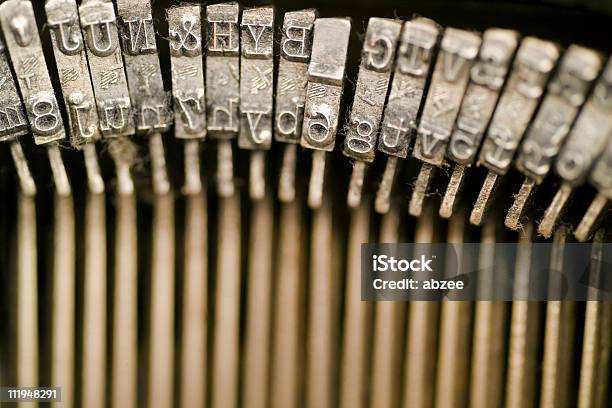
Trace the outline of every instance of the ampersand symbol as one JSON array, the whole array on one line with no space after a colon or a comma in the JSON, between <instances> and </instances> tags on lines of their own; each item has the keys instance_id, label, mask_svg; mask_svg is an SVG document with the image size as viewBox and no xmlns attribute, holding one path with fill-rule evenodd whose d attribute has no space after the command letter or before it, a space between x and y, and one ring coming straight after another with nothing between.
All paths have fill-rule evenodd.
<instances>
[{"instance_id":1,"label":"ampersand symbol","mask_svg":"<svg viewBox=\"0 0 612 408\"><path fill-rule=\"evenodd\" d=\"M171 50L179 53L183 51L187 54L199 51L201 44L201 39L193 29L196 25L195 16L184 16L182 23L182 30L178 31L172 30L169 33L174 40L171 44Z\"/></svg>"}]
</instances>

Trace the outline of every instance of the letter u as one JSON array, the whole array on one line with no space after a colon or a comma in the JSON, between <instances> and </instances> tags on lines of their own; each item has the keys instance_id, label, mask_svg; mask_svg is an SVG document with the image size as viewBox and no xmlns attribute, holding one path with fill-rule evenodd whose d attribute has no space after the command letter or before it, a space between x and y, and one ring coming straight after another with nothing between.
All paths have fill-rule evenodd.
<instances>
[{"instance_id":1,"label":"letter u","mask_svg":"<svg viewBox=\"0 0 612 408\"><path fill-rule=\"evenodd\" d=\"M117 43L113 42L111 34L111 26L112 22L100 22L93 24L88 24L86 27L86 31L87 35L86 38L89 49L97 56L107 56L113 53L117 47Z\"/></svg>"}]
</instances>

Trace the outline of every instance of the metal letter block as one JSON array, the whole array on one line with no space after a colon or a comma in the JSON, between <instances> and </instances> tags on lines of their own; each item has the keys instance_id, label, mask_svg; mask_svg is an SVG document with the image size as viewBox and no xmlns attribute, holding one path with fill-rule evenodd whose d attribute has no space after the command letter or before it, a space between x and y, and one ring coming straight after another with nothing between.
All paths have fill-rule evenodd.
<instances>
[{"instance_id":1,"label":"metal letter block","mask_svg":"<svg viewBox=\"0 0 612 408\"><path fill-rule=\"evenodd\" d=\"M5 79L0 92L0 142L15 140L19 137L29 132L29 128L26 115L22 101L18 92L8 59L4 44L0 39L0 77Z\"/></svg>"},{"instance_id":2,"label":"metal letter block","mask_svg":"<svg viewBox=\"0 0 612 408\"><path fill-rule=\"evenodd\" d=\"M202 29L201 20L202 10L200 5L170 7L165 11L169 27L172 83L172 89L174 110L175 136L181 139L191 139L204 138L206 134L206 110L204 72L202 46Z\"/></svg>"},{"instance_id":3,"label":"metal letter block","mask_svg":"<svg viewBox=\"0 0 612 408\"><path fill-rule=\"evenodd\" d=\"M240 90L239 49L240 40L239 21L240 7L238 3L224 3L207 6L207 20L208 52L206 60L206 74L207 124L210 137L218 139L232 139L237 137L239 130L239 94Z\"/></svg>"},{"instance_id":4,"label":"metal letter block","mask_svg":"<svg viewBox=\"0 0 612 408\"><path fill-rule=\"evenodd\" d=\"M272 137L273 96L274 70L273 62L274 16L275 12L273 7L260 7L243 10L241 24L241 50L242 56L240 72L240 112L241 116L238 146L245 149L270 149Z\"/></svg>"},{"instance_id":5,"label":"metal letter block","mask_svg":"<svg viewBox=\"0 0 612 408\"><path fill-rule=\"evenodd\" d=\"M343 88L343 83L351 24L350 20L343 18L322 18L315 21L313 48L308 73L307 95L301 143L304 147L325 151L332 151L334 148L339 116L340 105Z\"/></svg>"},{"instance_id":6,"label":"metal letter block","mask_svg":"<svg viewBox=\"0 0 612 408\"><path fill-rule=\"evenodd\" d=\"M589 98L582 109L568 137L555 162L555 172L567 183L575 187L583 184L591 167L609 142L612 135L612 59L609 59Z\"/></svg>"},{"instance_id":7,"label":"metal letter block","mask_svg":"<svg viewBox=\"0 0 612 408\"><path fill-rule=\"evenodd\" d=\"M27 0L8 0L0 5L0 20L8 49L18 81L20 90L24 100L35 143L40 145L59 141L65 138L63 122L49 75L31 2Z\"/></svg>"},{"instance_id":8,"label":"metal letter block","mask_svg":"<svg viewBox=\"0 0 612 408\"><path fill-rule=\"evenodd\" d=\"M137 133L148 134L154 132L166 132L172 123L172 113L170 109L168 96L164 89L156 43L155 34L151 12L150 0L117 0L117 8L121 35L123 46L123 55L128 82L129 91L132 102Z\"/></svg>"},{"instance_id":9,"label":"metal letter block","mask_svg":"<svg viewBox=\"0 0 612 408\"><path fill-rule=\"evenodd\" d=\"M345 155L361 161L370 162L374 160L377 136L383 111L395 57L395 52L401 28L401 21L377 18L371 18L369 21L363 48L356 91L350 115L348 132L346 136L343 151Z\"/></svg>"},{"instance_id":10,"label":"metal letter block","mask_svg":"<svg viewBox=\"0 0 612 408\"><path fill-rule=\"evenodd\" d=\"M79 9L81 24L84 36L88 59L100 121L100 128L104 136L120 136L134 134L135 130L132 114L132 106L130 98L121 50L119 46L119 37L113 4L108 0L84 0Z\"/></svg>"}]
</instances>

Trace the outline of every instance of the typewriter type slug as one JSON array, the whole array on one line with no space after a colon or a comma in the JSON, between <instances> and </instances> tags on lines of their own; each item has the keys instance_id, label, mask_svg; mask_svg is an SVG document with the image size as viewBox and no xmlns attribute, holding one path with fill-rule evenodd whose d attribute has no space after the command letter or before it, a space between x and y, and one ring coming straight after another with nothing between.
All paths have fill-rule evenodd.
<instances>
[{"instance_id":1,"label":"typewriter type slug","mask_svg":"<svg viewBox=\"0 0 612 408\"><path fill-rule=\"evenodd\" d=\"M173 408L246 408L609 407L612 403L612 109L611 4L594 0L403 1L399 0L216 2L163 0L0 0L0 407Z\"/></svg>"}]
</instances>

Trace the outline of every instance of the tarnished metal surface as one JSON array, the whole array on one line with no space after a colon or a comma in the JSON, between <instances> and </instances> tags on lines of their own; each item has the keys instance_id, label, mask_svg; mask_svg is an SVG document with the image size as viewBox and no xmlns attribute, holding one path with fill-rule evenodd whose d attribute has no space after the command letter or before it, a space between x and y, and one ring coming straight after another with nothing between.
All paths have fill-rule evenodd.
<instances>
[{"instance_id":1,"label":"tarnished metal surface","mask_svg":"<svg viewBox=\"0 0 612 408\"><path fill-rule=\"evenodd\" d=\"M3 43L0 47L0 222L0 386L61 386L63 407L345 407L605 407L609 405L612 310L604 300L610 260L609 206L612 201L611 64L604 41L571 25L587 16L568 5L556 23L539 17L552 16L554 7L523 5L534 13L523 20L500 5L481 24L462 17L463 3L425 8L441 25L422 16L403 22L413 11L398 3L395 15L384 0L364 10L361 0L292 12L290 2L244 9L237 3L202 4L141 0L6 0L0 7ZM435 300L421 300L411 291L402 303L383 296L367 302L369 263L369 243L439 243L446 246L433 262L432 279L471 283L475 300L460 300L451 288ZM479 242L478 253L467 251L468 242ZM580 286L565 280L579 272ZM544 295L544 301L531 301L534 290ZM519 30L539 35L520 39ZM558 23L558 35L546 34Z\"/></svg>"}]
</instances>

